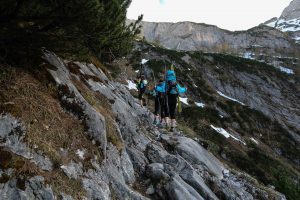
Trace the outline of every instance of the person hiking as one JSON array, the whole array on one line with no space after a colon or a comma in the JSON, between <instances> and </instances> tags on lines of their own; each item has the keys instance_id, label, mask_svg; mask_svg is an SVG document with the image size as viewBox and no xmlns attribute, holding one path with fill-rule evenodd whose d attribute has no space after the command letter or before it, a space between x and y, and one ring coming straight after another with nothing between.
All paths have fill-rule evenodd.
<instances>
[{"instance_id":1,"label":"person hiking","mask_svg":"<svg viewBox=\"0 0 300 200\"><path fill-rule=\"evenodd\" d=\"M143 76L142 74L139 79L137 81L138 97L138 98L140 102L141 106L146 106L145 103L145 101L143 97L144 93L145 93L148 82L145 78L144 74Z\"/></svg>"},{"instance_id":2,"label":"person hiking","mask_svg":"<svg viewBox=\"0 0 300 200\"><path fill-rule=\"evenodd\" d=\"M166 108L165 103L165 88L166 90L165 82L163 77L161 77L158 83L154 88L155 100L155 109L154 113L155 117L154 122L155 125L159 125L160 123L165 124L166 124L165 117Z\"/></svg>"},{"instance_id":3,"label":"person hiking","mask_svg":"<svg viewBox=\"0 0 300 200\"><path fill-rule=\"evenodd\" d=\"M178 84L176 78L175 71L171 69L169 69L166 73L166 104L167 108L165 109L169 112L165 113L167 125L167 127L171 127L171 131L173 131L176 126L176 121L175 116L176 112L177 100L179 96L179 94L185 93L187 90L187 88L185 87L180 86L180 84ZM171 119L171 125L169 121L169 120L169 116Z\"/></svg>"}]
</instances>

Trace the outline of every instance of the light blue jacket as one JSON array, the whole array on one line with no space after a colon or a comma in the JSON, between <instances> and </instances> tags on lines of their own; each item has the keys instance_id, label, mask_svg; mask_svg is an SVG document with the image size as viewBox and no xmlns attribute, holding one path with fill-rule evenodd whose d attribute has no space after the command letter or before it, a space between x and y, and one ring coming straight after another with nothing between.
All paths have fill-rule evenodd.
<instances>
[{"instance_id":1,"label":"light blue jacket","mask_svg":"<svg viewBox=\"0 0 300 200\"><path fill-rule=\"evenodd\" d=\"M166 91L166 87L165 82L163 82L159 83L159 84L155 86L155 90L156 92L165 93Z\"/></svg>"},{"instance_id":2,"label":"light blue jacket","mask_svg":"<svg viewBox=\"0 0 300 200\"><path fill-rule=\"evenodd\" d=\"M173 94L184 93L188 90L184 87L181 87L178 83L176 86L176 90L175 88L171 89L170 94ZM165 82L161 82L163 83L158 83L160 84L156 85L155 90L156 92L165 93L168 88L167 89L166 84Z\"/></svg>"},{"instance_id":3,"label":"light blue jacket","mask_svg":"<svg viewBox=\"0 0 300 200\"><path fill-rule=\"evenodd\" d=\"M170 90L170 94L177 94L184 93L188 90L184 87L182 87L178 84L177 83L176 88L177 89L173 88Z\"/></svg>"}]
</instances>

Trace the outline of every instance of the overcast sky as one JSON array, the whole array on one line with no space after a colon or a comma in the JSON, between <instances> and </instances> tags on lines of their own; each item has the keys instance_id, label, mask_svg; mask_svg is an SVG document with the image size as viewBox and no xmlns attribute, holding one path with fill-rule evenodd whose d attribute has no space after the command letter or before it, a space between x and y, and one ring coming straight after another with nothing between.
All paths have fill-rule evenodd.
<instances>
[{"instance_id":1,"label":"overcast sky","mask_svg":"<svg viewBox=\"0 0 300 200\"><path fill-rule=\"evenodd\" d=\"M138 15L144 14L143 21L160 22L170 22L189 21L216 25L221 28L231 30L245 30L258 25L273 17L279 17L284 8L288 6L291 0L133 0L128 10L127 18L132 19L137 19Z\"/></svg>"}]
</instances>

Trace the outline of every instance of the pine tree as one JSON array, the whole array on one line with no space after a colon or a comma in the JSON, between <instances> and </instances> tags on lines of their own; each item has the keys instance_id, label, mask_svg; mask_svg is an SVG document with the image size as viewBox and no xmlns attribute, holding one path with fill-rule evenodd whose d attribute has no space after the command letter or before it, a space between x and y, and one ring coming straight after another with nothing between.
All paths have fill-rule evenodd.
<instances>
[{"instance_id":1,"label":"pine tree","mask_svg":"<svg viewBox=\"0 0 300 200\"><path fill-rule=\"evenodd\" d=\"M122 56L130 51L134 38L139 32L139 28L138 24L142 18L142 15L135 24L126 25L126 12L132 0L33 0L29 1L23 0L7 0L0 4L0 59L7 61L25 61L20 58L31 58L31 54L36 56L42 47L57 52L61 52L78 55L81 54L92 53L103 59Z\"/></svg>"}]
</instances>

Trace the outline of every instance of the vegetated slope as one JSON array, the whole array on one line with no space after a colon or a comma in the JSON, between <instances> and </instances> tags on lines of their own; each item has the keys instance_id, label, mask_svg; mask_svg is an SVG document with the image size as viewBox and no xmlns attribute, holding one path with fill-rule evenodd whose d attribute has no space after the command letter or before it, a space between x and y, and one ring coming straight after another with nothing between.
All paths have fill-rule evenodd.
<instances>
[{"instance_id":1,"label":"vegetated slope","mask_svg":"<svg viewBox=\"0 0 300 200\"><path fill-rule=\"evenodd\" d=\"M169 133L152 126L152 115L147 108L142 108L130 93L126 85L111 80L103 71L107 71L103 65L96 61L92 64L63 60L50 51L43 52L45 62L42 68L34 72L8 66L1 65L1 80L0 101L1 105L0 128L0 194L3 199L106 199L240 199L285 199L284 195L280 194L270 187L266 187L244 172L238 171L225 163L221 162L201 145L204 140L213 145L214 141L203 136L192 139L186 136L194 132L183 126L186 130L179 132ZM200 125L204 127L204 133L223 139L207 127L203 120ZM117 62L113 64L122 71L131 67L127 63ZM297 173L292 170L282 180L287 181ZM277 184L275 189L282 190L290 199L294 198ZM268 158L280 166L282 161L274 159L270 156ZM292 183L286 187L295 193ZM232 142L238 148L246 148L237 143ZM279 180L280 185L286 183ZM204 118L209 119L211 114ZM184 112L189 112L187 107Z\"/></svg>"},{"instance_id":2,"label":"vegetated slope","mask_svg":"<svg viewBox=\"0 0 300 200\"><path fill-rule=\"evenodd\" d=\"M141 59L150 60L144 65L145 72L149 78L153 77L152 72L157 75L164 72L164 65L175 64L178 79L188 86L188 105L184 105L183 111L180 115L180 128L187 131L190 136L195 137L212 152L225 162L230 165L246 171L256 177L265 184L271 184L292 199L297 199L299 195L299 172L300 156L299 139L300 133L299 80L295 74L288 74L270 65L252 60L223 54L215 54L196 52L178 52L161 48L142 42L138 42L137 48L131 60L136 69L140 69L139 64ZM224 135L231 134L228 139L216 132L215 127L224 128L216 130Z\"/></svg>"}]
</instances>

